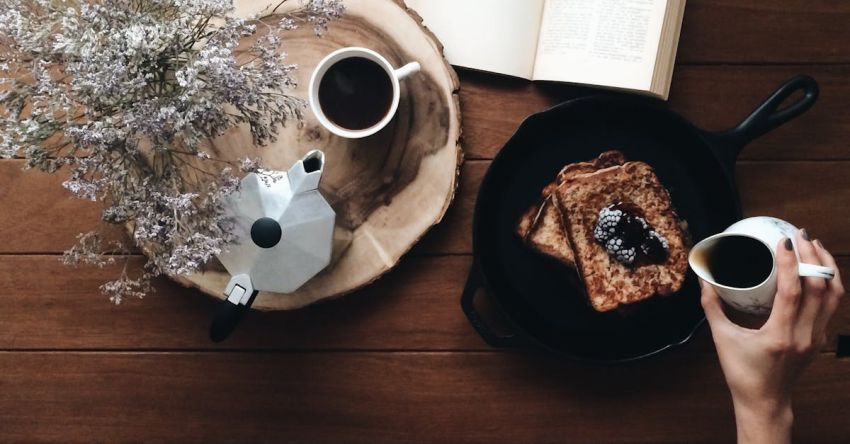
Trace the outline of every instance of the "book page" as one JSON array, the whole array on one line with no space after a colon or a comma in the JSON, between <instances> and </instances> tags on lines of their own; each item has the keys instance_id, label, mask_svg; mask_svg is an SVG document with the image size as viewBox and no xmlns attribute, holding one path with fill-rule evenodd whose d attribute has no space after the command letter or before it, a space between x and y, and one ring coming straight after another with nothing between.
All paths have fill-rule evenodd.
<instances>
[{"instance_id":1,"label":"book page","mask_svg":"<svg viewBox=\"0 0 850 444\"><path fill-rule=\"evenodd\" d=\"M494 72L531 79L544 0L406 0L408 5L422 16L425 24L442 42L447 60L453 65Z\"/></svg>"},{"instance_id":2,"label":"book page","mask_svg":"<svg viewBox=\"0 0 850 444\"><path fill-rule=\"evenodd\" d=\"M533 79L571 82L650 91L667 0L546 0L540 32Z\"/></svg>"}]
</instances>

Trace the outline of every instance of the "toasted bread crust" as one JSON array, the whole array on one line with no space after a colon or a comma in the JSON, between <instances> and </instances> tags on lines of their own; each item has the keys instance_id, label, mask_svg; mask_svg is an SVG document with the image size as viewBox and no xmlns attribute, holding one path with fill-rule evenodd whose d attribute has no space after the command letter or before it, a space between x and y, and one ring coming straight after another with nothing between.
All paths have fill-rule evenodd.
<instances>
[{"instance_id":1,"label":"toasted bread crust","mask_svg":"<svg viewBox=\"0 0 850 444\"><path fill-rule=\"evenodd\" d=\"M554 200L554 196L550 195L543 203L540 209L540 213L534 222L528 233L526 240L527 244L538 251L562 262L571 267L575 268L574 256L565 231L563 228L563 219L558 205Z\"/></svg>"},{"instance_id":2,"label":"toasted bread crust","mask_svg":"<svg viewBox=\"0 0 850 444\"><path fill-rule=\"evenodd\" d=\"M596 159L590 161L568 164L560 171L555 180L546 186L541 193L540 200L525 211L516 226L516 233L532 248L559 261L572 268L576 267L573 250L564 227L563 217L559 206L555 201L554 194L559 185L571 178L579 175L592 173L600 169L625 163L625 157L620 151L612 150L601 153Z\"/></svg>"},{"instance_id":3,"label":"toasted bread crust","mask_svg":"<svg viewBox=\"0 0 850 444\"><path fill-rule=\"evenodd\" d=\"M557 188L555 195L574 254L579 272L584 282L591 305L598 311L610 311L622 304L628 304L648 298L656 294L666 295L678 291L683 284L686 272L688 247L677 215L672 205L668 192L660 182L650 166L642 162L628 162L622 165L605 168L592 173L579 175L568 178ZM669 254L664 263L632 267L624 265L609 255L603 246L594 239L593 232L600 209L618 201L627 201L635 204L643 210L646 220L660 234L666 238L669 244Z\"/></svg>"}]
</instances>

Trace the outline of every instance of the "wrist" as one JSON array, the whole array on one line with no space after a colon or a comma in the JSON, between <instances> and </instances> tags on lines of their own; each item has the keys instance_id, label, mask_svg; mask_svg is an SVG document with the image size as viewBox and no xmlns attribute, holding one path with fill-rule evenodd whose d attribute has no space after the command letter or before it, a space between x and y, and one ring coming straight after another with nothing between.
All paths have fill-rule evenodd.
<instances>
[{"instance_id":1,"label":"wrist","mask_svg":"<svg viewBox=\"0 0 850 444\"><path fill-rule=\"evenodd\" d=\"M790 401L775 401L744 405L738 402L734 403L738 443L790 443L791 435L791 428L793 421L793 413Z\"/></svg>"}]
</instances>

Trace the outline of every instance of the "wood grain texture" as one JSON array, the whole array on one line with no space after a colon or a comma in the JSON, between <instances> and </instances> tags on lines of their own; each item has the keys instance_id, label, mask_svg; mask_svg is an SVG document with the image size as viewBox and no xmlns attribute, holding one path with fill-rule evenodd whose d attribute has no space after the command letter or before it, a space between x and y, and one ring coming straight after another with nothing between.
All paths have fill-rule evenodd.
<instances>
[{"instance_id":1,"label":"wood grain texture","mask_svg":"<svg viewBox=\"0 0 850 444\"><path fill-rule=\"evenodd\" d=\"M310 74L330 52L349 46L367 47L383 55L394 68L415 61L421 65L421 71L401 82L399 106L395 118L373 137L348 139L336 136L319 124L312 112L306 112L303 126L288 125L270 146L257 150L247 128L240 127L212 141L209 153L215 158L237 161L241 158L260 156L266 168L285 171L311 149L319 148L325 152L326 160L320 189L336 212L336 229L334 259L325 269L299 288L283 297L277 293L261 291L253 302L253 308L263 310L287 310L300 308L324 299L339 297L373 282L396 265L430 228L441 220L454 197L462 155L460 143L461 119L457 93L459 83L456 74L443 56L442 48L434 36L423 27L420 18L406 9L400 0L346 0L346 14L331 26L321 39L316 38L312 27L304 26L285 34L287 56L298 62L298 87L291 93L307 101ZM176 277L177 281L223 300L223 290L232 276L219 266L209 266L201 273ZM240 15L263 10L265 3L236 2Z\"/></svg>"},{"instance_id":2,"label":"wood grain texture","mask_svg":"<svg viewBox=\"0 0 850 444\"><path fill-rule=\"evenodd\" d=\"M780 162L740 161L737 167L737 176L746 216L776 215L808 229L822 240L833 253L840 255L850 255L850 234L845 219L838 214L850 199L850 161L817 162L809 161ZM96 204L74 199L59 184L63 179L42 174L21 171L22 161L0 162L0 202L17 210L0 212L0 253L59 253L72 244L78 233L97 227L98 211ZM472 250L471 234L474 205L480 183L489 165L489 161L469 161L463 166L457 197L442 221L413 250L414 255L469 254ZM114 236L121 236L117 231L107 231ZM822 192L827 185L830 192ZM19 236L24 231L31 234Z\"/></svg>"},{"instance_id":3,"label":"wood grain texture","mask_svg":"<svg viewBox=\"0 0 850 444\"><path fill-rule=\"evenodd\" d=\"M805 227L813 237L820 238L824 244L833 254L847 255L850 251L850 233L846 220L850 191L850 162L747 162L739 164L736 174L741 192L742 203L746 216L770 215L785 219L800 227Z\"/></svg>"},{"instance_id":4,"label":"wood grain texture","mask_svg":"<svg viewBox=\"0 0 850 444\"><path fill-rule=\"evenodd\" d=\"M228 341L218 344L210 343L206 334L215 301L196 291L189 291L164 279L157 283L157 291L142 300L128 300L118 307L111 304L97 290L101 283L114 277L117 270L92 268L68 269L53 256L21 256L0 256L0 288L17 289L0 294L0 350L191 350L195 349L302 350L489 350L488 346L479 338L459 308L459 299L471 262L470 256L410 257L384 278L367 288L340 300L330 301L293 312L250 312ZM826 350L834 352L837 334L850 334L850 303L844 302L830 325ZM714 346L704 327L684 349L711 352ZM840 271L850 277L850 258L840 258ZM137 271L143 259L135 256L130 263L130 273Z\"/></svg>"},{"instance_id":5,"label":"wood grain texture","mask_svg":"<svg viewBox=\"0 0 850 444\"><path fill-rule=\"evenodd\" d=\"M799 62L837 63L850 61L850 29L846 25L850 20L850 3L838 0L688 0L686 8L677 60L681 63L771 63L792 61Z\"/></svg>"},{"instance_id":6,"label":"wood grain texture","mask_svg":"<svg viewBox=\"0 0 850 444\"><path fill-rule=\"evenodd\" d=\"M762 161L739 161L736 173L745 216L770 215L786 219L798 226L807 228L816 236L836 255L850 255L850 231L844 218L840 216L850 199L850 162L846 161L819 162L811 161L766 162ZM480 183L489 165L489 161L470 161L464 166L461 186L456 202L446 215L445 223L434 230L415 251L436 253L449 252L460 252L467 253L472 251L471 236L463 233L471 233L474 204ZM824 192L824 186L828 186L828 192Z\"/></svg>"},{"instance_id":7,"label":"wood grain texture","mask_svg":"<svg viewBox=\"0 0 850 444\"><path fill-rule=\"evenodd\" d=\"M249 312L233 335L225 342L213 345L208 338L209 323L216 302L207 296L164 279L158 281L157 291L140 300L128 300L118 306L111 304L97 289L104 281L115 277L123 263L107 269L91 267L75 269L65 267L53 256L0 256L0 288L13 288L17 291L0 292L0 349L156 349L257 349L458 350L487 348L469 325L459 308L460 291L471 262L470 256L456 256L407 259L395 270L373 285L346 298L319 304L294 312ZM144 260L138 256L131 259L129 271L135 274Z\"/></svg>"},{"instance_id":8,"label":"wood grain texture","mask_svg":"<svg viewBox=\"0 0 850 444\"><path fill-rule=\"evenodd\" d=\"M761 159L784 160L807 159L850 159L850 147L841 137L850 131L850 82L850 65L807 65L754 66L705 66L679 65L675 70L670 101L671 108L693 121L697 126L710 130L723 130L735 125L768 96L781 83L796 74L802 73L811 74L821 85L821 95L816 105L803 116L751 143L742 154L742 158L752 160ZM561 102L581 95L600 92L589 88L528 81L466 70L459 71L461 81L460 98L464 121L464 148L468 159L491 159L525 117Z\"/></svg>"},{"instance_id":9,"label":"wood grain texture","mask_svg":"<svg viewBox=\"0 0 850 444\"><path fill-rule=\"evenodd\" d=\"M719 131L735 126L770 95L780 84L797 74L804 73L813 76L821 85L821 95L815 106L801 117L752 142L742 153L742 158L750 160L850 159L850 146L843 135L850 133L850 109L846 105L850 100L850 66L679 66L675 69L669 104L672 109L706 130ZM590 89L560 84L533 83L518 79L504 78L462 70L461 103L465 121L464 144L468 159L492 159L526 116L575 97L599 92Z\"/></svg>"},{"instance_id":10,"label":"wood grain texture","mask_svg":"<svg viewBox=\"0 0 850 444\"><path fill-rule=\"evenodd\" d=\"M681 353L626 366L589 367L561 361L504 353L111 353L0 353L0 405L15 407L0 409L0 439L7 441L57 441L68 442L111 441L180 442L452 442L511 443L515 442L696 443L730 442L735 436L730 401L715 355ZM795 401L797 442L837 443L850 441L850 428L845 408L850 402L850 363L821 355L800 382Z\"/></svg>"},{"instance_id":11,"label":"wood grain texture","mask_svg":"<svg viewBox=\"0 0 850 444\"><path fill-rule=\"evenodd\" d=\"M69 247L77 233L94 228L99 217L99 205L71 199L61 187L63 177L20 172L21 161L0 162L0 304L0 442L49 442L138 441L163 442L632 442L730 442L735 438L731 407L707 328L683 349L628 366L588 367L533 355L488 351L461 313L457 303L471 260L471 217L478 186L490 160L525 116L593 89L537 83L466 71L460 73L465 145L474 161L464 166L458 197L443 220L397 268L373 285L346 298L287 313L251 313L229 341L216 346L206 340L206 330L215 300L162 279L156 294L113 307L96 288L118 270L62 267L55 254ZM795 73L811 73L823 87L819 103L804 116L749 145L743 153L738 173L746 214L775 214L806 226L832 250L850 255L850 236L846 233L850 162L850 44L850 3L839 0L689 0L669 105L704 129L717 130L734 125L783 81ZM802 378L795 394L796 442L850 443L850 360L822 354ZM831 341L837 333L850 334L850 304L845 301L829 330ZM841 258L841 270L850 277L850 256ZM130 265L135 270L143 259L136 255ZM124 236L119 230L109 230L113 239Z\"/></svg>"},{"instance_id":12,"label":"wood grain texture","mask_svg":"<svg viewBox=\"0 0 850 444\"><path fill-rule=\"evenodd\" d=\"M103 224L100 217L102 208L100 204L75 198L61 185L69 176L63 173L55 174L48 174L35 170L24 170L25 161L15 160L0 160L0 224L0 253L57 253L67 249L74 245L78 234L98 229L110 240L127 238L120 227Z\"/></svg>"}]
</instances>

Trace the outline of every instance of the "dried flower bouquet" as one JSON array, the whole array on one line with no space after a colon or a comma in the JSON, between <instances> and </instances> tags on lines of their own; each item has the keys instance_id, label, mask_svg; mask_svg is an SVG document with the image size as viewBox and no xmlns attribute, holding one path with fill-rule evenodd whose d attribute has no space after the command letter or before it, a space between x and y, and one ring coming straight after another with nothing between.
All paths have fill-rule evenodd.
<instances>
[{"instance_id":1,"label":"dried flower bouquet","mask_svg":"<svg viewBox=\"0 0 850 444\"><path fill-rule=\"evenodd\" d=\"M288 122L300 124L305 103L285 91L294 87L296 65L287 63L281 49L281 33L303 24L313 26L318 36L343 12L342 0L302 0L293 6L285 0L254 18L236 18L231 0L0 0L0 157L24 156L27 167L51 173L67 169L71 176L63 185L79 198L104 201L103 221L112 224L133 224L132 241L148 253L148 261L140 275L130 275L126 267L119 278L100 287L116 303L128 296L141 296L150 290L151 277L195 272L231 241L230 222L223 213L223 198L238 187L238 172L256 170L257 162L247 158L238 163L214 158L204 148L206 142L237 126L248 127L257 146L274 141L280 126ZM97 231L81 234L78 243L64 254L65 263L112 264L130 247L116 242L104 242ZM258 36L252 45L239 44L251 36Z\"/></svg>"}]
</instances>

